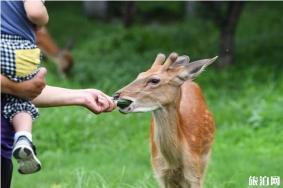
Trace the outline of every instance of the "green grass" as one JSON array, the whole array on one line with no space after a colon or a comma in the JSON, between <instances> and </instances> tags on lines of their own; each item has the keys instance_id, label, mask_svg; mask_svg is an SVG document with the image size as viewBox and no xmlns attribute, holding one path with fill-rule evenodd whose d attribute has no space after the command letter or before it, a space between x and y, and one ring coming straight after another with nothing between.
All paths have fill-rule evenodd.
<instances>
[{"instance_id":1,"label":"green grass","mask_svg":"<svg viewBox=\"0 0 283 188\"><path fill-rule=\"evenodd\" d=\"M216 119L217 129L213 150L205 182L207 188L243 188L248 187L248 176L270 176L274 175L283 177L283 152L282 148L283 138L283 107L282 42L282 3L247 3L240 21L236 37L236 64L225 70L218 70L211 65L196 81L201 85L208 104ZM80 107L64 107L60 108L40 109L41 115L34 125L33 135L43 167L42 171L36 174L23 176L14 171L13 188L31 187L40 188L151 188L158 187L151 171L148 133L150 113L123 115L117 112L95 115ZM118 19L108 23L85 19L80 13L80 9L72 5L64 5L64 11L58 6L51 6L49 29L62 46L71 37L75 39L76 43L73 53L76 62L72 76L67 80L63 80L57 75L53 65L47 64L50 71L47 79L50 84L69 88L92 87L99 88L111 95L116 90L132 80L140 72L149 67L156 54L160 51L167 53L173 50L182 53L189 54L193 60L200 58L212 57L217 54L218 34L216 27L212 24L196 18L169 24L170 25L154 23L143 25L138 23L128 30L124 29Z\"/></svg>"}]
</instances>

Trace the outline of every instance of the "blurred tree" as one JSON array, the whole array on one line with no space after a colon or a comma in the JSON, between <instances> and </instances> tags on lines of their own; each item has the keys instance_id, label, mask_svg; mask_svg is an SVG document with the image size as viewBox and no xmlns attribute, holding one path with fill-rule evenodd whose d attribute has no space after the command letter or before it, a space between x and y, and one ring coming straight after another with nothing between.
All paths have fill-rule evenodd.
<instances>
[{"instance_id":1,"label":"blurred tree","mask_svg":"<svg viewBox=\"0 0 283 188\"><path fill-rule=\"evenodd\" d=\"M99 1L83 1L83 6L84 12L86 16L92 18L96 17L97 18L101 18L105 20L111 19L116 16L121 18L125 27L129 27L133 24L134 18L136 11L136 5L134 1L117 2Z\"/></svg>"},{"instance_id":2,"label":"blurred tree","mask_svg":"<svg viewBox=\"0 0 283 188\"><path fill-rule=\"evenodd\" d=\"M129 27L133 24L134 18L136 11L136 5L134 1L125 1L122 7L122 9L123 23L125 27Z\"/></svg>"},{"instance_id":3,"label":"blurred tree","mask_svg":"<svg viewBox=\"0 0 283 188\"><path fill-rule=\"evenodd\" d=\"M186 0L185 5L186 16L193 16L195 14L196 4L198 2L192 1L187 1Z\"/></svg>"},{"instance_id":4,"label":"blurred tree","mask_svg":"<svg viewBox=\"0 0 283 188\"><path fill-rule=\"evenodd\" d=\"M214 2L210 1L208 2L203 2L203 4L207 6L205 7L209 10L206 12L210 15L208 16L213 19L213 20L219 28L220 30L220 38L219 55L220 57L219 61L220 63L218 65L223 68L234 63L234 42L236 27L241 13L243 8L244 2L240 1L226 2L225 4L222 2Z\"/></svg>"},{"instance_id":5,"label":"blurred tree","mask_svg":"<svg viewBox=\"0 0 283 188\"><path fill-rule=\"evenodd\" d=\"M137 19L145 23L153 22L157 22L155 21L166 23L171 22L175 22L181 20L185 17L185 8L186 10L185 2L177 1L150 1L152 2L146 1L138 1L136 2L137 6L137 16L136 14Z\"/></svg>"},{"instance_id":6,"label":"blurred tree","mask_svg":"<svg viewBox=\"0 0 283 188\"><path fill-rule=\"evenodd\" d=\"M83 1L83 8L84 12L87 17L97 17L105 19L107 19L108 15L108 2L106 1Z\"/></svg>"}]
</instances>

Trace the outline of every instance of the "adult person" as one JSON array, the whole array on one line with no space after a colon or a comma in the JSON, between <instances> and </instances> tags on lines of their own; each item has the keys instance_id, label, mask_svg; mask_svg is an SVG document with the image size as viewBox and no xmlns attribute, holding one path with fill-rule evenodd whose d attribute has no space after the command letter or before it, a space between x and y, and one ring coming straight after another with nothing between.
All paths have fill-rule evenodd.
<instances>
[{"instance_id":1,"label":"adult person","mask_svg":"<svg viewBox=\"0 0 283 188\"><path fill-rule=\"evenodd\" d=\"M21 1L1 1L1 63L1 80L2 84L1 101L1 158L5 162L1 164L2 175L12 175L7 170L6 165L11 171L11 153L16 158L19 164L19 172L23 174L35 173L41 169L41 164L36 155L35 148L32 142L32 137L31 133L32 127L32 120L38 116L38 112L34 105L41 107L59 106L66 105L82 105L95 112L99 113L105 111L111 111L115 106L114 102L109 97L98 90L93 89L83 90L72 90L49 86L44 87L40 95L36 97L33 101L29 101L30 97L22 97L24 91L17 90L21 85L34 79L42 79L46 73L45 69L38 70L38 66L40 62L39 51L35 44L35 31L46 24L49 19L48 13L43 0L25 0ZM11 88L17 89L14 92L8 92ZM29 92L25 87L25 92ZM35 75L39 71L38 76Z\"/></svg>"},{"instance_id":2,"label":"adult person","mask_svg":"<svg viewBox=\"0 0 283 188\"><path fill-rule=\"evenodd\" d=\"M102 92L98 90L94 89L69 89L45 85L44 77L46 73L46 69L41 68L35 77L30 80L18 83L11 81L1 74L1 93L16 95L21 98L32 100L33 104L38 107L47 107L70 106L72 105L85 107L94 113L97 114L104 112L109 112L113 110L116 106L112 99ZM4 118L1 112L1 188L9 188L11 184L13 167L11 158L14 139L14 132L13 128L10 124L9 120ZM1 99L1 111L2 113L3 104L6 102Z\"/></svg>"},{"instance_id":3,"label":"adult person","mask_svg":"<svg viewBox=\"0 0 283 188\"><path fill-rule=\"evenodd\" d=\"M35 44L35 30L36 30L42 27L48 22L49 18L46 7L45 7L43 2L39 0L26 0L22 1L1 1L1 43L0 47L1 57L1 75L5 75L9 79L16 82L21 82L32 79L36 74L40 61L40 49ZM36 155L35 146L32 141L32 123L39 115L38 110L31 101L18 97L12 94L4 94L0 96L3 101L2 103L1 116L9 120L15 132L14 137L14 143L12 152L19 165L18 171L22 174L28 174L38 172L41 168L41 163Z\"/></svg>"}]
</instances>

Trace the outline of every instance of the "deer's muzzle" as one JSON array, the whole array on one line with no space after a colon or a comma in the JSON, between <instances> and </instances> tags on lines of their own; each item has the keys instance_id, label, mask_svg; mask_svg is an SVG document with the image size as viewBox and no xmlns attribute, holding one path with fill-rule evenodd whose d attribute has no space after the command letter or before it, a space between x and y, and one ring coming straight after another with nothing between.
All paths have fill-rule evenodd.
<instances>
[{"instance_id":1,"label":"deer's muzzle","mask_svg":"<svg viewBox=\"0 0 283 188\"><path fill-rule=\"evenodd\" d=\"M129 107L131 105L132 101L127 99L119 99L117 102L117 106L122 109Z\"/></svg>"}]
</instances>

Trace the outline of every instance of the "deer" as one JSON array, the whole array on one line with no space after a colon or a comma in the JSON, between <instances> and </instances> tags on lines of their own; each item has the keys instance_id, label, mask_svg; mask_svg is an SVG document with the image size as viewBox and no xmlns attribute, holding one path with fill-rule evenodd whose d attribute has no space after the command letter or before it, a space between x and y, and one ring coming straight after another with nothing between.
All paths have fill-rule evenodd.
<instances>
[{"instance_id":1,"label":"deer","mask_svg":"<svg viewBox=\"0 0 283 188\"><path fill-rule=\"evenodd\" d=\"M116 92L112 98L118 102L119 111L126 114L136 112L152 112L152 117L150 123L150 133L151 161L155 177L161 188L203 188L204 176L211 152L215 129L215 122L211 112L209 111L200 87L193 81L205 68L216 60L217 56L213 58L200 60L189 63L190 59L187 55L180 56L176 53L171 53L167 59L164 54L159 53L156 58L150 69L139 74L135 80ZM123 101L122 106L119 101Z\"/></svg>"},{"instance_id":2,"label":"deer","mask_svg":"<svg viewBox=\"0 0 283 188\"><path fill-rule=\"evenodd\" d=\"M44 55L51 59L56 64L57 68L58 71L61 76L64 77L68 74L69 74L73 65L73 58L71 53L70 52L71 48L73 48L73 45L71 41L67 44L65 49L60 49L56 43L52 38L47 29L47 28L44 27L36 31L36 43L39 48L40 48Z\"/></svg>"}]
</instances>

